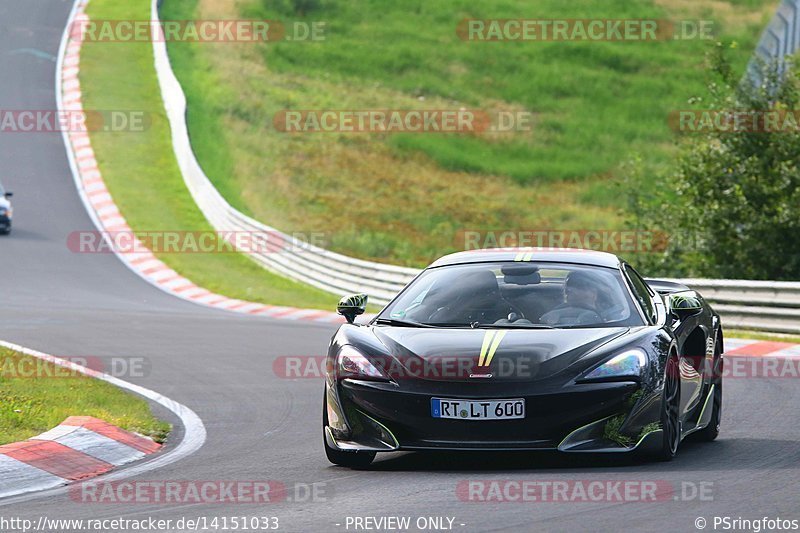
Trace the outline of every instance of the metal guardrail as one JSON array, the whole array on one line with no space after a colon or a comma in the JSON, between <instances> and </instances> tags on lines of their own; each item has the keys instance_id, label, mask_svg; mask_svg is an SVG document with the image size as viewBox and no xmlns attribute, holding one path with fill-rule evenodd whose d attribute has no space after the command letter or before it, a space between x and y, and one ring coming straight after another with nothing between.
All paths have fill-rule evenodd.
<instances>
[{"instance_id":1,"label":"metal guardrail","mask_svg":"<svg viewBox=\"0 0 800 533\"><path fill-rule=\"evenodd\" d=\"M234 209L215 188L202 169L192 150L186 119L186 101L184 93L170 65L165 41L156 39L153 43L156 70L172 134L173 147L181 173L196 203L213 227L219 231L265 232L279 237L289 244L286 251L247 254L265 268L290 278L340 295L357 292L369 293L372 303L385 304L420 271L414 269L360 260L301 242ZM721 315L727 327L800 334L800 283L756 281L694 279L676 280L702 293ZM784 0L775 17L763 35L756 54L764 60L792 53L800 47L800 0ZM158 0L152 0L151 12L152 20L158 20Z\"/></svg>"},{"instance_id":2,"label":"metal guardrail","mask_svg":"<svg viewBox=\"0 0 800 533\"><path fill-rule=\"evenodd\" d=\"M800 48L800 0L782 0L775 15L763 33L758 44L753 58L747 66L747 76L752 82L759 84L762 79L760 64L768 64L775 60L781 60L785 57L794 53Z\"/></svg>"},{"instance_id":3,"label":"metal guardrail","mask_svg":"<svg viewBox=\"0 0 800 533\"><path fill-rule=\"evenodd\" d=\"M800 333L800 282L748 281L738 280L682 279L673 281L683 283L702 294L720 314L726 328L734 328L796 334Z\"/></svg>"},{"instance_id":4,"label":"metal guardrail","mask_svg":"<svg viewBox=\"0 0 800 533\"><path fill-rule=\"evenodd\" d=\"M384 305L417 274L419 270L356 259L305 243L245 215L233 208L215 188L199 164L192 149L186 119L186 100L185 95L171 67L164 39L153 39L153 45L157 75L171 130L173 149L181 172L194 200L216 231L261 232L284 244L284 250L247 254L254 260L269 270L301 282L341 295L347 293L364 292L369 294L372 302ZM151 7L152 20L158 20L158 0L153 0Z\"/></svg>"}]
</instances>

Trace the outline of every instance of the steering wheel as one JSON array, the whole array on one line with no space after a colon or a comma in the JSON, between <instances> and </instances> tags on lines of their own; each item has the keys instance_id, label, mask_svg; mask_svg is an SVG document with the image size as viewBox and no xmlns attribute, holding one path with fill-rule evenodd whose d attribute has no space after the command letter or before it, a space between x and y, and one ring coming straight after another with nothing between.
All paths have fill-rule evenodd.
<instances>
[{"instance_id":1,"label":"steering wheel","mask_svg":"<svg viewBox=\"0 0 800 533\"><path fill-rule=\"evenodd\" d=\"M578 320L577 315L574 319L574 325L580 325L589 324L595 322L604 322L604 320L595 309L576 305L571 305L569 306L563 307L552 310L542 315L539 320L541 323L554 324L564 324L569 322L564 320L564 316L569 314L571 311L575 310L592 313L594 318L590 321L582 320ZM542 319L551 313L557 313L558 320L554 321L543 321Z\"/></svg>"},{"instance_id":2,"label":"steering wheel","mask_svg":"<svg viewBox=\"0 0 800 533\"><path fill-rule=\"evenodd\" d=\"M486 318L477 316L489 309L476 308L468 309L468 313L464 317L463 314L464 310L455 309L455 311L459 311L460 318L462 318L468 322L482 322L486 320ZM517 315L514 321L518 320L526 319L524 315L517 307L503 299L501 299L510 312L500 319L503 320L507 320L507 317L513 314ZM442 315L446 316L454 310L452 306L443 306L438 308L429 316L428 320L432 322L436 322L435 318Z\"/></svg>"},{"instance_id":3,"label":"steering wheel","mask_svg":"<svg viewBox=\"0 0 800 533\"><path fill-rule=\"evenodd\" d=\"M509 302L503 297L503 301L508 305L511 312L507 316L507 320L512 323L518 320L527 320L523 312L517 307ZM510 315L516 315L516 317L512 319Z\"/></svg>"},{"instance_id":4,"label":"steering wheel","mask_svg":"<svg viewBox=\"0 0 800 533\"><path fill-rule=\"evenodd\" d=\"M622 305L617 305L609 308L609 309L602 313L601 318L606 322L613 322L625 319L625 314L626 308Z\"/></svg>"}]
</instances>

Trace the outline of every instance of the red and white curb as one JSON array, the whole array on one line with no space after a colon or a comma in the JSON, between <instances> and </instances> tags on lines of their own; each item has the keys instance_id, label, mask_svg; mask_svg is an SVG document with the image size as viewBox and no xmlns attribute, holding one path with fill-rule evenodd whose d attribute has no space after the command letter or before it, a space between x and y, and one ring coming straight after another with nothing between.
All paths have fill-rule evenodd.
<instances>
[{"instance_id":1,"label":"red and white curb","mask_svg":"<svg viewBox=\"0 0 800 533\"><path fill-rule=\"evenodd\" d=\"M134 239L135 248L148 251L126 254L115 252L118 258L134 272L150 283L170 294L198 304L234 312L292 320L306 320L324 322L343 322L343 318L336 313L325 311L268 305L235 299L220 295L198 286L173 270L158 258L139 241ZM88 132L64 131L63 135L74 178L82 200L94 223L101 232L133 232L115 203L104 181L96 159ZM82 40L71 35L70 28L81 27L85 30L88 17L84 11L88 0L78 0L75 10L68 24L65 34L66 43L57 71L56 92L59 111L83 112L82 97L79 78ZM73 22L84 23L74 27Z\"/></svg>"},{"instance_id":2,"label":"red and white curb","mask_svg":"<svg viewBox=\"0 0 800 533\"><path fill-rule=\"evenodd\" d=\"M143 397L164 407L180 420L183 429L181 440L167 450L150 459L114 472L107 473L117 466L135 461L157 451L161 446L149 439L119 429L99 420L87 417L70 417L60 426L28 441L0 447L0 505L6 505L50 493L27 494L61 486L71 481L102 474L109 481L127 478L166 466L192 454L204 445L206 438L206 429L201 419L189 408L152 390L54 356L0 340L0 346L109 383Z\"/></svg>"},{"instance_id":3,"label":"red and white curb","mask_svg":"<svg viewBox=\"0 0 800 533\"><path fill-rule=\"evenodd\" d=\"M45 433L24 441L0 446L0 498L35 491L43 490L94 477L108 472L114 468L143 458L158 451L162 446L148 438L129 432L96 418L88 417L69 417L58 426Z\"/></svg>"},{"instance_id":4,"label":"red and white curb","mask_svg":"<svg viewBox=\"0 0 800 533\"><path fill-rule=\"evenodd\" d=\"M124 430L93 417L70 417L56 428L26 441L0 446L0 499L53 488L105 474L119 466L134 462L158 451L162 446L150 439ZM120 472L121 476L105 476L109 481L138 474L170 463L199 449L205 439L205 429L199 418L189 409L153 392L59 358L0 341L0 345L109 382L138 393L167 407L181 418L185 432L184 440L171 452L155 460ZM800 358L800 345L781 342L734 339L726 339L726 356Z\"/></svg>"},{"instance_id":5,"label":"red and white curb","mask_svg":"<svg viewBox=\"0 0 800 533\"><path fill-rule=\"evenodd\" d=\"M781 342L738 339L725 339L725 356L784 358L800 358L800 344Z\"/></svg>"},{"instance_id":6,"label":"red and white curb","mask_svg":"<svg viewBox=\"0 0 800 533\"><path fill-rule=\"evenodd\" d=\"M135 273L153 285L170 294L201 305L239 313L291 320L305 320L323 322L344 322L343 316L327 311L270 305L229 298L198 286L169 267L149 251L127 254L115 252L118 258ZM133 232L119 210L105 184L94 153L88 132L64 132L63 136L74 179L81 198L96 227L102 232ZM59 55L56 80L56 98L60 111L83 112L79 76L82 39L74 39L70 31L74 21L85 22L79 26L86 31L88 18L84 11L89 0L77 0L62 41L62 51ZM780 356L800 355L797 351L792 351L787 343L778 343L787 345L773 350ZM133 239L136 249L148 250L140 240ZM727 339L726 344L735 345L749 342ZM109 241L110 249L115 250Z\"/></svg>"}]
</instances>

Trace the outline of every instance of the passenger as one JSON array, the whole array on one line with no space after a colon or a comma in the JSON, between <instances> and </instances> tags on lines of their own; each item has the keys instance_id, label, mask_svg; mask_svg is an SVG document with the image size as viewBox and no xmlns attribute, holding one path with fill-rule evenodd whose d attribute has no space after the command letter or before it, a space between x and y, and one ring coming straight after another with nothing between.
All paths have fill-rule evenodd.
<instances>
[{"instance_id":1,"label":"passenger","mask_svg":"<svg viewBox=\"0 0 800 533\"><path fill-rule=\"evenodd\" d=\"M594 324L603 322L598 306L598 302L601 292L601 282L596 276L584 271L573 271L568 274L564 284L564 303L540 317L540 323L551 325L581 325Z\"/></svg>"}]
</instances>

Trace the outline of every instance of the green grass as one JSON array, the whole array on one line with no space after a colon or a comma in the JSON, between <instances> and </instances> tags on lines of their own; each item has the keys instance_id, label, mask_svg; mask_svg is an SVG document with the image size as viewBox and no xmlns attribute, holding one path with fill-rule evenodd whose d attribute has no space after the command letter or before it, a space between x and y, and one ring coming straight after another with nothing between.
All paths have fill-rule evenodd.
<instances>
[{"instance_id":1,"label":"green grass","mask_svg":"<svg viewBox=\"0 0 800 533\"><path fill-rule=\"evenodd\" d=\"M51 429L70 416L92 416L125 429L149 436L158 442L163 442L170 429L170 425L155 418L145 400L130 394L108 383L63 369L46 362L0 347L0 444L21 441Z\"/></svg>"},{"instance_id":2,"label":"green grass","mask_svg":"<svg viewBox=\"0 0 800 533\"><path fill-rule=\"evenodd\" d=\"M687 99L705 90L704 54L709 41L621 42L520 42L486 43L460 41L454 29L461 19L533 16L540 18L644 18L717 20L721 37L739 42L732 58L736 68L742 71L766 22L777 5L777 1L594 0L540 0L533 14L527 1L511 0L486 5L459 0L397 2L321 0L302 17L293 10L291 1L232 0L165 0L162 9L164 19L260 18L327 22L325 42L284 42L257 44L169 42L171 60L188 96L191 138L205 171L223 194L238 209L287 231L326 231L331 248L360 257L420 266L443 253L460 249L459 230L618 229L622 224L618 179L621 165L634 154L643 154L645 169L657 169L671 163L678 147L665 119L670 111L687 107ZM284 134L271 127L273 115L282 109L452 109L460 107L533 112L534 131L493 135L391 134Z\"/></svg>"},{"instance_id":3,"label":"green grass","mask_svg":"<svg viewBox=\"0 0 800 533\"><path fill-rule=\"evenodd\" d=\"M102 174L113 197L131 227L138 231L178 230L211 231L211 227L194 203L182 179L171 148L170 129L164 111L153 63L152 49L150 43L86 43L82 48L80 78L85 109L111 109L144 111L149 114L150 127L144 132L106 132L93 134L92 142ZM272 304L333 310L337 300L336 296L267 272L244 255L234 253L212 254L171 254L157 253L158 257L179 273L207 289L230 297ZM91 0L87 13L94 19L112 20L119 19L149 20L149 0L133 0L121 2L113 0Z\"/></svg>"},{"instance_id":4,"label":"green grass","mask_svg":"<svg viewBox=\"0 0 800 533\"><path fill-rule=\"evenodd\" d=\"M632 438L620 432L621 427L623 426L627 416L624 414L620 414L609 419L605 424L603 437L607 439L615 442L623 446L631 446L634 442Z\"/></svg>"},{"instance_id":5,"label":"green grass","mask_svg":"<svg viewBox=\"0 0 800 533\"><path fill-rule=\"evenodd\" d=\"M790 334L768 333L753 331L731 329L725 331L725 335L727 338L748 339L766 341L770 341L792 343L796 343L800 344L800 336Z\"/></svg>"}]
</instances>

